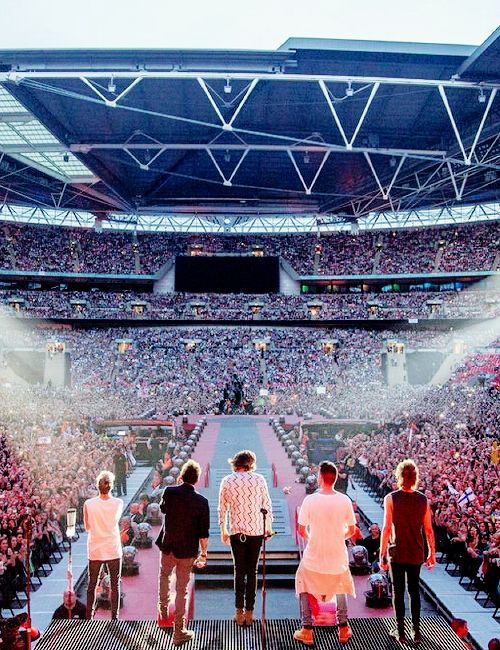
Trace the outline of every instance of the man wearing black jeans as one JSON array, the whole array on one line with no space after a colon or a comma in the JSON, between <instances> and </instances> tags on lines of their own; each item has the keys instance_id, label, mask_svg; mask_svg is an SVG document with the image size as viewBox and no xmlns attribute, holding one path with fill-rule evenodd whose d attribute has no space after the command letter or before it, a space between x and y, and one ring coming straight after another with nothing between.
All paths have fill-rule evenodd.
<instances>
[{"instance_id":1,"label":"man wearing black jeans","mask_svg":"<svg viewBox=\"0 0 500 650\"><path fill-rule=\"evenodd\" d=\"M96 589L99 576L102 565L107 565L110 577L111 599L111 619L118 619L120 596L120 584L122 553L122 547L120 538L119 523L123 509L123 501L110 495L114 482L114 476L111 472L103 471L97 476L97 485L99 496L86 500L84 504L84 522L88 535L87 541L88 561L87 618L93 618L96 602Z\"/></svg>"},{"instance_id":2,"label":"man wearing black jeans","mask_svg":"<svg viewBox=\"0 0 500 650\"><path fill-rule=\"evenodd\" d=\"M219 493L219 523L221 531L221 538L224 544L230 544L234 563L234 582L236 611L234 619L239 626L252 625L257 583L257 568L264 531L264 513L266 525L265 534L270 536L272 532L272 516L270 496L265 478L254 471L256 467L256 456L251 450L244 450L237 453L230 461L234 472L222 480ZM228 515L230 520L229 527L227 520Z\"/></svg>"},{"instance_id":3,"label":"man wearing black jeans","mask_svg":"<svg viewBox=\"0 0 500 650\"><path fill-rule=\"evenodd\" d=\"M406 581L409 595L413 629L413 641L418 644L422 642L420 627L420 602L419 579L420 569L424 559L424 532L427 543L428 553L425 563L428 569L435 567L435 543L432 525L432 516L428 501L424 494L416 490L419 478L418 469L413 460L405 459L399 463L395 473L399 489L387 495L384 501L384 521L380 551L380 565L383 570L388 570L388 558L387 553L389 547L390 567L393 589L393 601L397 624L397 629L390 633L402 643L406 642L404 623L405 609L404 597ZM390 548L389 542L392 535Z\"/></svg>"}]
</instances>

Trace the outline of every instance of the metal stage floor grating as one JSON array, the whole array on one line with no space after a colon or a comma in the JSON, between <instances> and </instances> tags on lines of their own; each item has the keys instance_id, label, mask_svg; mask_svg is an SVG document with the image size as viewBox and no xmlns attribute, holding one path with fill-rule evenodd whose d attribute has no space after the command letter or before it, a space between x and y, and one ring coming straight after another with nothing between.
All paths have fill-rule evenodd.
<instances>
[{"instance_id":1,"label":"metal stage floor grating","mask_svg":"<svg viewBox=\"0 0 500 650\"><path fill-rule=\"evenodd\" d=\"M172 643L172 630L159 628L155 621L75 621L60 620L53 621L36 645L36 650L169 650L174 647ZM298 620L287 619L281 620L272 619L265 623L265 644L261 636L261 622L255 622L251 628L239 628L230 620L192 620L188 627L196 632L195 639L182 645L185 650L303 650L307 647L293 639L293 633L299 626ZM388 636L388 631L394 627L394 618L364 618L349 620L353 631L353 638L345 646L339 643L336 627L315 627L314 636L315 640L314 647L318 650L399 650L406 647ZM422 650L463 650L463 645L444 618L437 616L422 618L423 643L418 647Z\"/></svg>"}]
</instances>

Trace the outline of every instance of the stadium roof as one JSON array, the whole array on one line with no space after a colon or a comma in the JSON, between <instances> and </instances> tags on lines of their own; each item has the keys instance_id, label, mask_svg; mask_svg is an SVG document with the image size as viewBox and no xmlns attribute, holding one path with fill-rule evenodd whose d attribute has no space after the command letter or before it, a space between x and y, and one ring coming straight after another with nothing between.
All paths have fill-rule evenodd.
<instances>
[{"instance_id":1,"label":"stadium roof","mask_svg":"<svg viewBox=\"0 0 500 650\"><path fill-rule=\"evenodd\" d=\"M193 215L198 219L300 216L351 222L378 214L449 210L475 204L498 202L500 191L500 28L480 46L290 38L277 51L107 50L0 51L0 199L3 203L130 218Z\"/></svg>"}]
</instances>

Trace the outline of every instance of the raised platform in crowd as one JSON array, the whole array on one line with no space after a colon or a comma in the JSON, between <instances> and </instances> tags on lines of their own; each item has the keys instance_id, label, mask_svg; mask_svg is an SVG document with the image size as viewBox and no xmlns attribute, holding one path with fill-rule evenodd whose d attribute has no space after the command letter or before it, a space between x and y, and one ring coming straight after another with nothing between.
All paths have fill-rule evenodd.
<instances>
[{"instance_id":1,"label":"raised platform in crowd","mask_svg":"<svg viewBox=\"0 0 500 650\"><path fill-rule=\"evenodd\" d=\"M482 650L487 650L488 642L491 638L498 637L500 633L500 626L497 620L492 616L494 610L481 607L480 603L474 597L474 591L467 591L459 583L458 579L449 575L446 571L444 565L438 564L430 571L423 567L420 576L420 583L423 591L434 603L438 612L443 614L447 619L462 618L467 621L470 637L476 647ZM351 498L357 502L361 513L367 521L383 524L383 508L366 492L354 481L356 489L349 488L348 493Z\"/></svg>"},{"instance_id":2,"label":"raised platform in crowd","mask_svg":"<svg viewBox=\"0 0 500 650\"><path fill-rule=\"evenodd\" d=\"M155 621L95 621L54 621L37 645L37 650L58 650L69 648L76 650L167 650L173 647L171 630L159 627ZM195 633L195 638L182 646L188 650L303 650L303 645L293 639L293 633L299 626L299 621L291 619L267 620L264 627L261 622L256 622L249 628L236 626L234 622L225 620L193 620L189 626ZM389 618L350 619L353 635L347 646L339 644L336 627L325 626L315 629L315 647L319 650L337 650L346 647L350 650L396 650L402 646L388 635L394 624L394 620ZM423 650L463 650L463 645L443 617L422 618L423 643L419 647Z\"/></svg>"}]
</instances>

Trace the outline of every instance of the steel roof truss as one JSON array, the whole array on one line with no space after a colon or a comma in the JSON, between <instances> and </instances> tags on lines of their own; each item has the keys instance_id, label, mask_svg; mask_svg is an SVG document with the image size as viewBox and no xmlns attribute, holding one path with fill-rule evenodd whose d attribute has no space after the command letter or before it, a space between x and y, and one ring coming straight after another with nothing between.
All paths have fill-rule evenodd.
<instances>
[{"instance_id":1,"label":"steel roof truss","mask_svg":"<svg viewBox=\"0 0 500 650\"><path fill-rule=\"evenodd\" d=\"M226 177L220 166L214 156L210 148L206 146L205 150L209 156L216 169L221 177L223 181L223 185L230 187L232 186L232 181L248 153L250 149L249 147L245 148L242 154L236 164L229 178Z\"/></svg>"},{"instance_id":2,"label":"steel roof truss","mask_svg":"<svg viewBox=\"0 0 500 650\"><path fill-rule=\"evenodd\" d=\"M258 82L258 79L253 79L250 84L241 101L237 107L229 123L229 125L231 128L233 124L238 115L250 96Z\"/></svg>"},{"instance_id":3,"label":"steel roof truss","mask_svg":"<svg viewBox=\"0 0 500 650\"><path fill-rule=\"evenodd\" d=\"M149 171L152 164L164 153L165 149L164 147L160 147L153 157L146 163L143 162L136 157L130 150L130 146L128 145L125 147L121 147L137 164L141 170L145 171Z\"/></svg>"},{"instance_id":4,"label":"steel roof truss","mask_svg":"<svg viewBox=\"0 0 500 650\"><path fill-rule=\"evenodd\" d=\"M368 152L364 152L365 159L367 160L368 164L377 184L379 188L380 192L384 198L385 199L387 198L384 196L385 192L379 177L374 167L369 153Z\"/></svg>"},{"instance_id":5,"label":"steel roof truss","mask_svg":"<svg viewBox=\"0 0 500 650\"><path fill-rule=\"evenodd\" d=\"M101 92L90 80L85 77L80 77L80 80L92 90L97 96L97 97L101 99L105 104L110 105L110 100L104 95Z\"/></svg>"},{"instance_id":6,"label":"steel roof truss","mask_svg":"<svg viewBox=\"0 0 500 650\"><path fill-rule=\"evenodd\" d=\"M304 188L305 192L308 196L311 194L313 188L316 183L321 172L330 154L330 151L325 151L323 157L314 177L310 185L307 185L296 161L295 157L290 149L287 149L287 153L291 161Z\"/></svg>"},{"instance_id":7,"label":"steel roof truss","mask_svg":"<svg viewBox=\"0 0 500 650\"><path fill-rule=\"evenodd\" d=\"M80 80L92 90L97 96L100 99L109 107L116 107L120 100L126 96L132 89L142 81L143 77L139 76L135 77L131 83L115 98L111 100L102 93L96 86L96 85L85 76L80 76ZM111 75L112 79L115 75Z\"/></svg>"},{"instance_id":8,"label":"steel roof truss","mask_svg":"<svg viewBox=\"0 0 500 650\"><path fill-rule=\"evenodd\" d=\"M228 180L231 184L233 179L240 167L243 161L247 155L250 149L246 148L243 152L243 153L236 165L231 175Z\"/></svg>"},{"instance_id":9,"label":"steel roof truss","mask_svg":"<svg viewBox=\"0 0 500 650\"><path fill-rule=\"evenodd\" d=\"M51 197L53 201L55 209L56 208L60 208L62 199L66 189L67 185L65 182L60 192L56 193L51 193Z\"/></svg>"},{"instance_id":10,"label":"steel roof truss","mask_svg":"<svg viewBox=\"0 0 500 650\"><path fill-rule=\"evenodd\" d=\"M406 159L406 155L403 155L399 163L396 168L392 178L388 186L383 195L383 197L385 200L389 197L391 190L402 167Z\"/></svg>"},{"instance_id":11,"label":"steel roof truss","mask_svg":"<svg viewBox=\"0 0 500 650\"><path fill-rule=\"evenodd\" d=\"M495 87L490 93L487 104L480 123L475 136L471 149L467 158L466 164L470 164L473 155L483 128L487 117L493 102L497 93L497 89Z\"/></svg>"},{"instance_id":12,"label":"steel roof truss","mask_svg":"<svg viewBox=\"0 0 500 650\"><path fill-rule=\"evenodd\" d=\"M147 170L151 167L156 160L164 153L165 149L165 148L161 147L158 151L149 161L145 166Z\"/></svg>"},{"instance_id":13,"label":"steel roof truss","mask_svg":"<svg viewBox=\"0 0 500 650\"><path fill-rule=\"evenodd\" d=\"M319 85L324 95L338 129L345 144L346 149L350 148L349 147L349 143L337 112L334 107L330 91L329 91L324 80L319 80Z\"/></svg>"},{"instance_id":14,"label":"steel roof truss","mask_svg":"<svg viewBox=\"0 0 500 650\"><path fill-rule=\"evenodd\" d=\"M450 177L455 193L457 200L460 201L462 197L462 193L463 189L465 183L463 183L461 189L458 188L455 176L455 172L454 174L451 163L448 160L446 164L448 169Z\"/></svg>"},{"instance_id":15,"label":"steel roof truss","mask_svg":"<svg viewBox=\"0 0 500 650\"><path fill-rule=\"evenodd\" d=\"M352 149L353 144L364 121L369 109L372 102L380 86L380 82L376 82L372 87L370 95L364 108L349 144L348 148Z\"/></svg>"},{"instance_id":16,"label":"steel roof truss","mask_svg":"<svg viewBox=\"0 0 500 650\"><path fill-rule=\"evenodd\" d=\"M211 151L210 148L206 148L205 150L222 179L223 181L223 185L225 186L229 186L229 188L232 184L225 176L225 175Z\"/></svg>"},{"instance_id":17,"label":"steel roof truss","mask_svg":"<svg viewBox=\"0 0 500 650\"><path fill-rule=\"evenodd\" d=\"M462 138L453 114L444 86L441 84L438 86L440 95L452 126L456 138L466 165L470 165L470 161L465 151L464 143L462 142Z\"/></svg>"},{"instance_id":18,"label":"steel roof truss","mask_svg":"<svg viewBox=\"0 0 500 650\"><path fill-rule=\"evenodd\" d=\"M362 85L379 83L383 85L392 85L474 89L479 91L500 87L496 81L470 81L453 78L448 80L427 78L370 76L315 74L287 73L279 72L265 73L237 72L228 70L215 72L206 70L193 72L176 70L162 71L135 70L123 71L83 71L32 70L24 71L16 70L7 72L0 72L0 82L12 82L18 84L24 80L49 79L107 79L111 76L115 79L133 79L137 78L146 79L214 79L225 80L229 77L234 80L258 80L278 82L306 82L324 81L330 83L338 83Z\"/></svg>"},{"instance_id":19,"label":"steel roof truss","mask_svg":"<svg viewBox=\"0 0 500 650\"><path fill-rule=\"evenodd\" d=\"M236 108L229 122L226 121L212 95L213 90L209 89L208 85L204 79L200 77L197 77L197 81L203 90L216 114L219 118L224 131L232 131L234 122L256 86L258 82L258 78L254 78L248 86Z\"/></svg>"}]
</instances>

